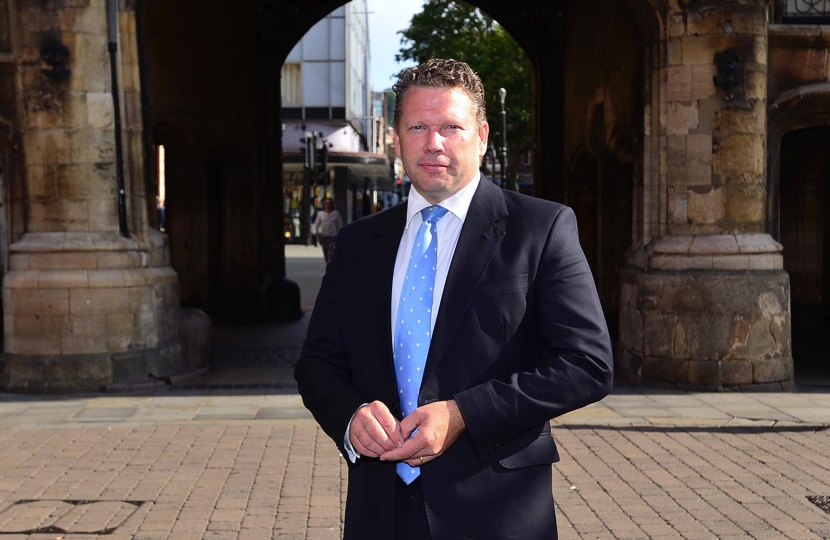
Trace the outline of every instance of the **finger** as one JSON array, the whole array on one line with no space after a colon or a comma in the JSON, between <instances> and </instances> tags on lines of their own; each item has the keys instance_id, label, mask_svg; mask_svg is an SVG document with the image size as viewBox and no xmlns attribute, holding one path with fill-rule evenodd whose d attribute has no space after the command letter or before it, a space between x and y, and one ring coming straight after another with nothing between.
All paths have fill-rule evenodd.
<instances>
[{"instance_id":1,"label":"finger","mask_svg":"<svg viewBox=\"0 0 830 540\"><path fill-rule=\"evenodd\" d=\"M388 409L382 402L378 402L379 404L374 416L379 425L384 431L389 439L395 447L400 447L404 442L404 438L401 433L400 428L400 424L396 418L391 413Z\"/></svg>"},{"instance_id":2,"label":"finger","mask_svg":"<svg viewBox=\"0 0 830 540\"><path fill-rule=\"evenodd\" d=\"M416 436L406 441L402 446L391 451L383 453L380 457L382 460L395 461L400 461L410 459L422 452L425 446L424 439L416 434Z\"/></svg>"},{"instance_id":3,"label":"finger","mask_svg":"<svg viewBox=\"0 0 830 540\"><path fill-rule=\"evenodd\" d=\"M350 441L355 451L362 456L367 457L380 457L376 455L363 445L354 435L350 436Z\"/></svg>"},{"instance_id":4,"label":"finger","mask_svg":"<svg viewBox=\"0 0 830 540\"><path fill-rule=\"evenodd\" d=\"M370 451L369 457L376 457L385 452L386 450L366 431L365 426L360 422L355 431L356 437L362 445Z\"/></svg>"},{"instance_id":5,"label":"finger","mask_svg":"<svg viewBox=\"0 0 830 540\"><path fill-rule=\"evenodd\" d=\"M420 411L416 409L415 411L401 421L400 426L401 436L406 440L410 438L415 430L423 423L424 417Z\"/></svg>"}]
</instances>

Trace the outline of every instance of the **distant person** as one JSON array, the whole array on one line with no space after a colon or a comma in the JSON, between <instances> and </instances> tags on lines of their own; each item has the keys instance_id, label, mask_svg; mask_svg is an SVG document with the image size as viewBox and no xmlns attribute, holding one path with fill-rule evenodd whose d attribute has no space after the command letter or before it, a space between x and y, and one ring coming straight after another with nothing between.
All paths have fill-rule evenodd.
<instances>
[{"instance_id":1,"label":"distant person","mask_svg":"<svg viewBox=\"0 0 830 540\"><path fill-rule=\"evenodd\" d=\"M316 232L322 246L325 260L327 264L331 261L335 245L336 238L338 233L343 226L341 215L334 207L333 199L326 197L323 204L324 210L318 213L311 229Z\"/></svg>"},{"instance_id":2,"label":"distant person","mask_svg":"<svg viewBox=\"0 0 830 540\"><path fill-rule=\"evenodd\" d=\"M381 212L384 208L384 206L382 202L378 202L374 204L373 209L373 213L377 213Z\"/></svg>"}]
</instances>

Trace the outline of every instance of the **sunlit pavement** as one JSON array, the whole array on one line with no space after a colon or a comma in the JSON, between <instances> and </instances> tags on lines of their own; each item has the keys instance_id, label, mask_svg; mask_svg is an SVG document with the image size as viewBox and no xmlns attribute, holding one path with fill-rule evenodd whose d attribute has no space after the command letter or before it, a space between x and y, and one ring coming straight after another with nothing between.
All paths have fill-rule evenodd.
<instances>
[{"instance_id":1,"label":"sunlit pavement","mask_svg":"<svg viewBox=\"0 0 830 540\"><path fill-rule=\"evenodd\" d=\"M335 539L341 536L346 470L332 442L322 433L300 403L286 356L301 344L308 319L279 327L217 328L218 369L199 380L140 394L51 396L0 395L0 538L5 539L286 539ZM830 537L830 516L807 498L830 494L830 388L790 393L696 393L624 388L598 403L553 421L562 459L554 468L553 490L557 500L560 538L815 539ZM324 267L319 248L292 247L287 251L289 275L302 285L304 306L311 308ZM241 360L234 366L234 347L239 347Z\"/></svg>"}]
</instances>

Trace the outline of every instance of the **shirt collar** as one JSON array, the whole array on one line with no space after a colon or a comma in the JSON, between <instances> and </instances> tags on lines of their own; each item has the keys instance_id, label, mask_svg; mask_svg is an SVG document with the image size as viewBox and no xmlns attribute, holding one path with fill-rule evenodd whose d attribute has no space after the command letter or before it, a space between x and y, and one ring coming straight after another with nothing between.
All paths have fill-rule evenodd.
<instances>
[{"instance_id":1,"label":"shirt collar","mask_svg":"<svg viewBox=\"0 0 830 540\"><path fill-rule=\"evenodd\" d=\"M440 202L439 205L445 208L459 219L463 225L472 200L480 181L480 172L477 172L473 179L467 185L454 195ZM423 209L433 205L417 191L413 183L410 189L409 197L407 203L407 213L406 228L408 229L414 216L419 214Z\"/></svg>"}]
</instances>

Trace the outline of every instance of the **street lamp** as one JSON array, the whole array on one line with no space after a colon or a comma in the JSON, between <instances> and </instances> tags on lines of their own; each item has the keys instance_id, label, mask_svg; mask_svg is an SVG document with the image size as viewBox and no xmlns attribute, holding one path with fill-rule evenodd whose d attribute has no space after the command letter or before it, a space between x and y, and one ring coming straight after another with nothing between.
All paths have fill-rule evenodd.
<instances>
[{"instance_id":1,"label":"street lamp","mask_svg":"<svg viewBox=\"0 0 830 540\"><path fill-rule=\"evenodd\" d=\"M505 104L506 92L505 88L500 88L498 92L500 100L501 106L502 139L502 146L500 155L501 183L502 187L506 187L506 168L507 146L506 135L507 131L506 124L506 117Z\"/></svg>"}]
</instances>

